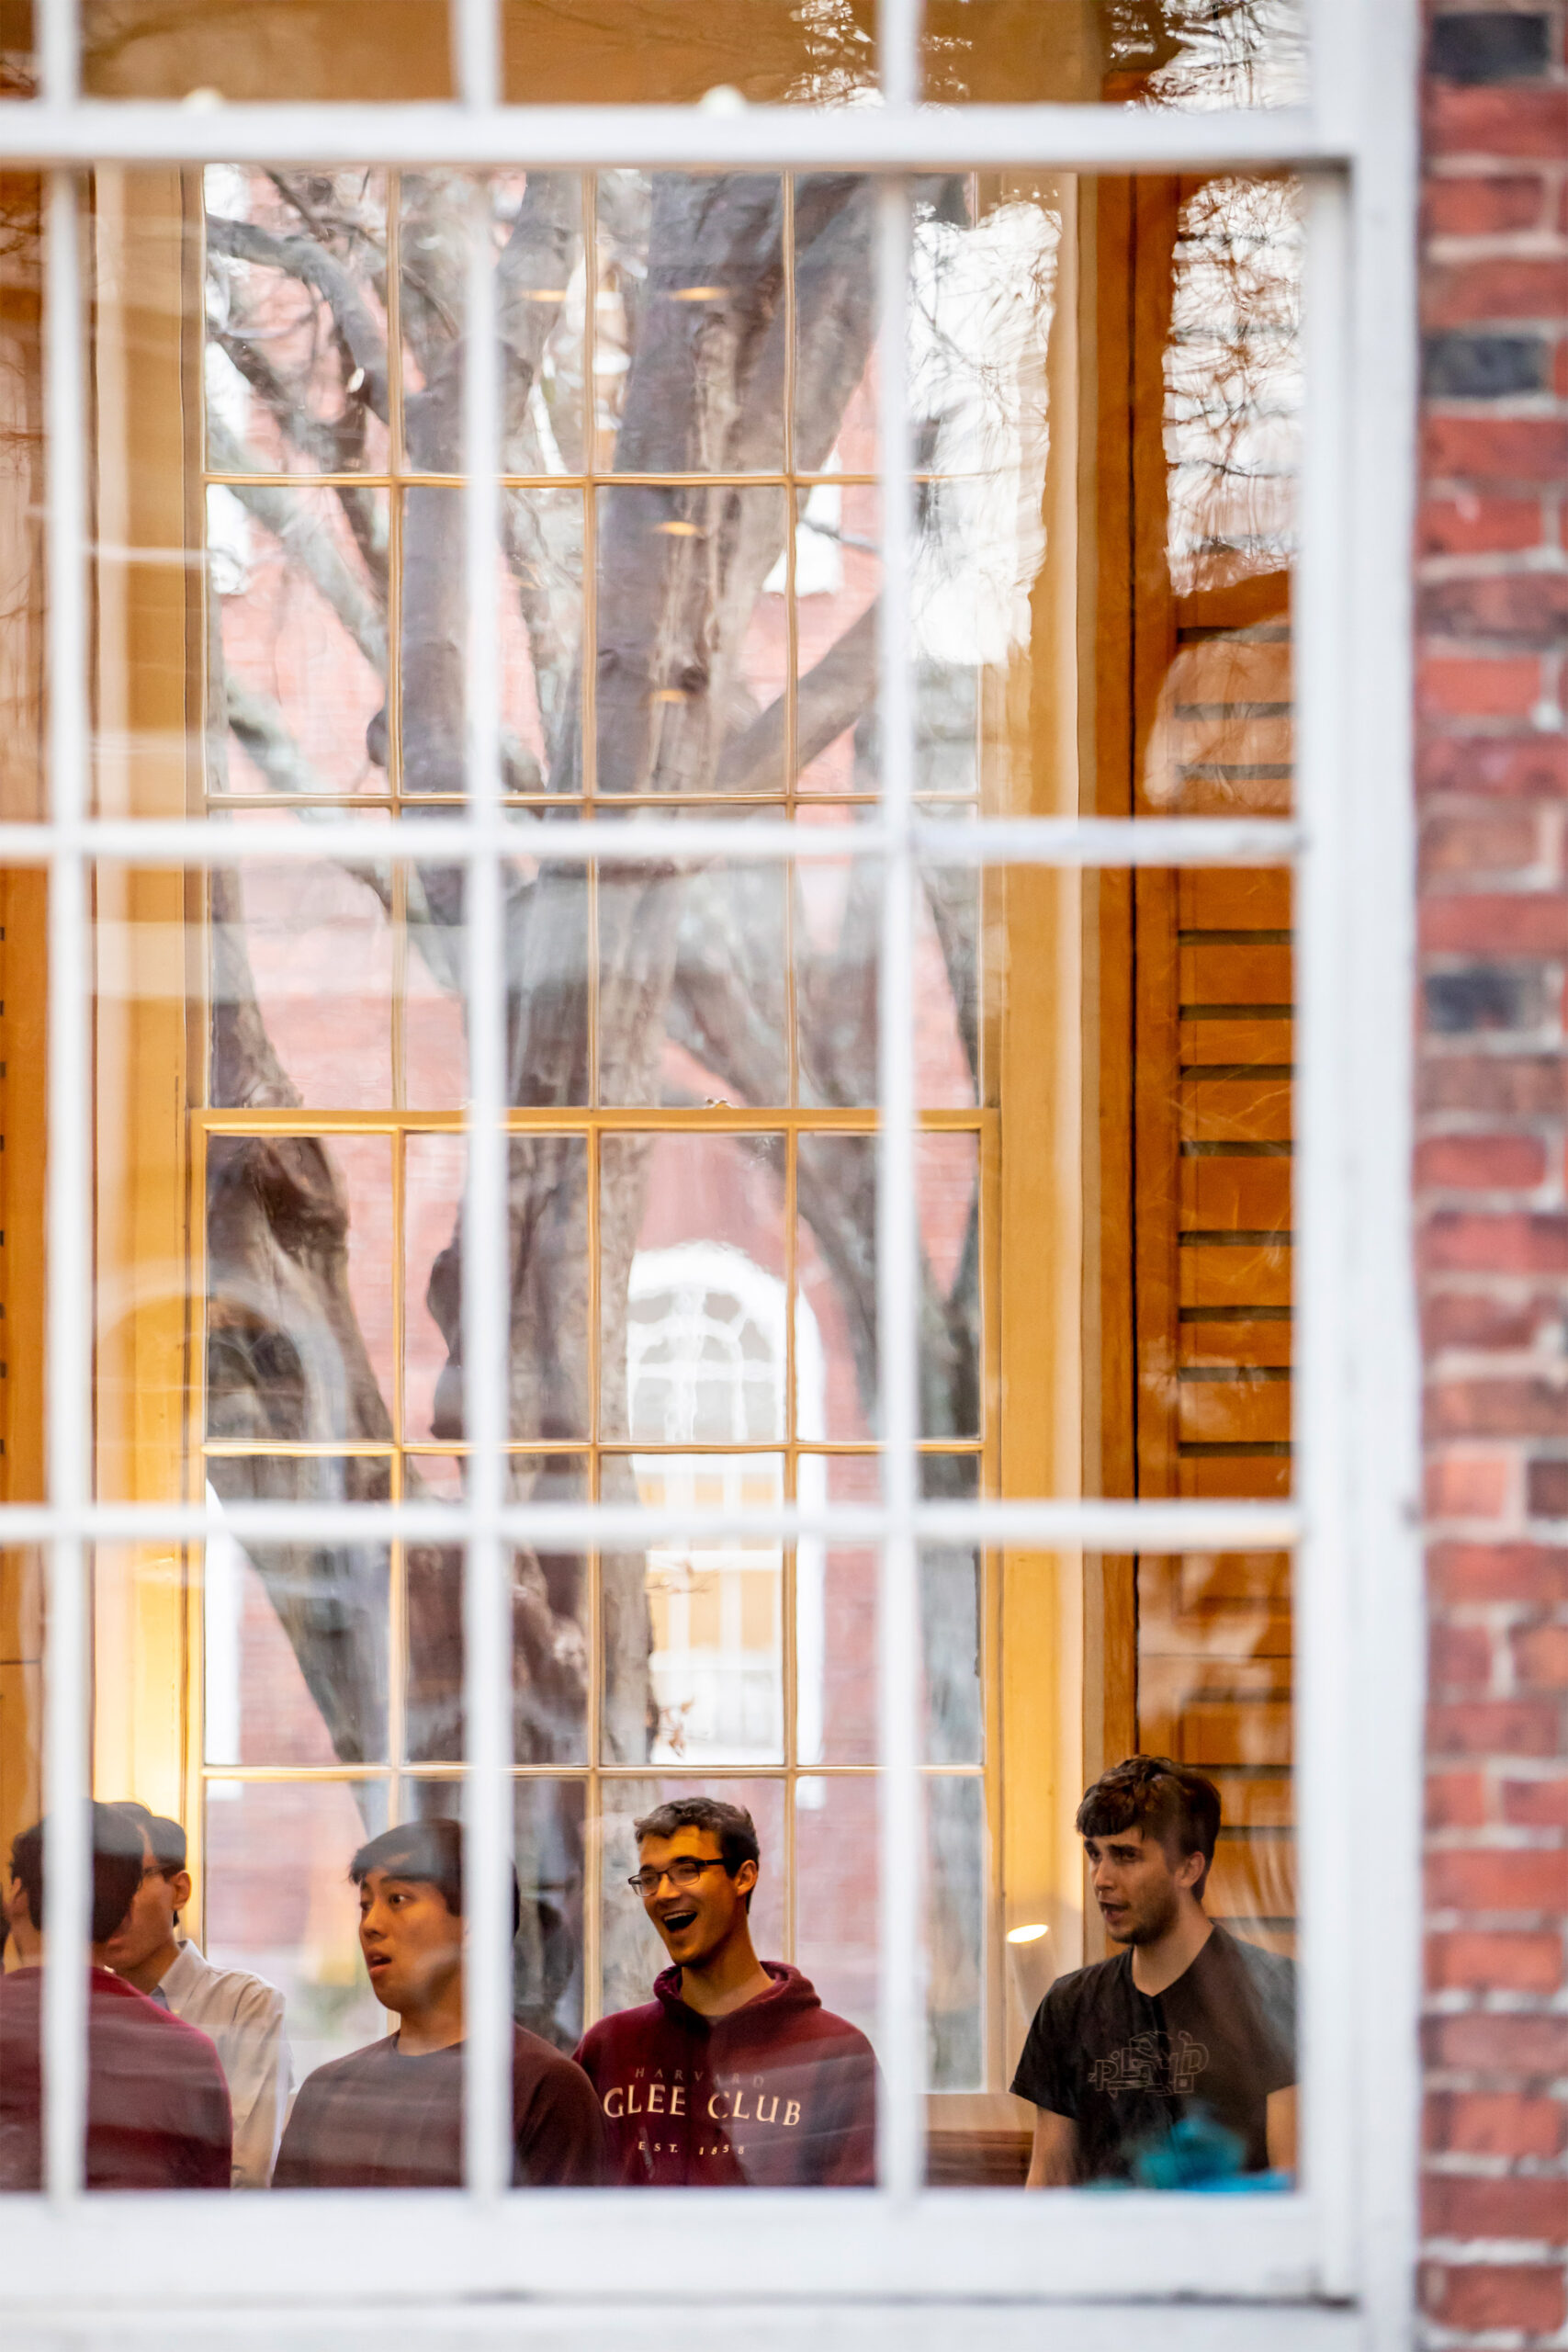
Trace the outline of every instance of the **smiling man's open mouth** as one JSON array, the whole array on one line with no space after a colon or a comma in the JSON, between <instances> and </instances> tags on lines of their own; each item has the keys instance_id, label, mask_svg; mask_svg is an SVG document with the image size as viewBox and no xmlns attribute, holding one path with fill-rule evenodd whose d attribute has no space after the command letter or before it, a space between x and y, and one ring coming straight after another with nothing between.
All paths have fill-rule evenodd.
<instances>
[{"instance_id":1,"label":"smiling man's open mouth","mask_svg":"<svg viewBox=\"0 0 1568 2352\"><path fill-rule=\"evenodd\" d=\"M682 1932L695 1922L697 1916L695 1908L663 1914L661 1925L669 1931L675 1933Z\"/></svg>"}]
</instances>

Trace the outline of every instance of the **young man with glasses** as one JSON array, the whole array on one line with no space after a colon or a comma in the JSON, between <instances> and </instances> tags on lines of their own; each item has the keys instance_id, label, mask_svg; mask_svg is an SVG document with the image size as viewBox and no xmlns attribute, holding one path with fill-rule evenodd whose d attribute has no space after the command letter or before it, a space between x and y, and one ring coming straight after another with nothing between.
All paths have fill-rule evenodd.
<instances>
[{"instance_id":1,"label":"young man with glasses","mask_svg":"<svg viewBox=\"0 0 1568 2352\"><path fill-rule=\"evenodd\" d=\"M609 2177L622 2186L867 2186L874 2183L876 2070L871 2045L858 2029L823 2008L810 1983L792 1966L758 1961L747 1917L760 1870L760 1847L750 1814L728 1803L701 1796L673 1800L634 1824L641 1866L629 1881L673 1963L656 1979L653 2002L604 2018L586 2034L576 2055L602 2100L611 2154Z\"/></svg>"},{"instance_id":2,"label":"young man with glasses","mask_svg":"<svg viewBox=\"0 0 1568 2352\"><path fill-rule=\"evenodd\" d=\"M208 2035L215 2045L229 2087L233 2117L232 2186L264 2189L270 2182L291 2088L291 2058L286 2035L284 1996L265 1980L242 1970L214 1967L194 1942L177 1933L181 1915L192 1899L186 1834L178 1822L152 1814L141 1804L126 1801L116 1807L140 1838L143 1856L141 1882L125 1917L105 1949L113 1972L168 2012Z\"/></svg>"}]
</instances>

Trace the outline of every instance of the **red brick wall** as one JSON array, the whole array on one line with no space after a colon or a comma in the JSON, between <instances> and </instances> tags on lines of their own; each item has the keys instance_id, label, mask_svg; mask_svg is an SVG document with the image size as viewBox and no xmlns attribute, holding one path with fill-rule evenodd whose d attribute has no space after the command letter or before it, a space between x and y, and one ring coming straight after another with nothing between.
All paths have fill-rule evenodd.
<instances>
[{"instance_id":1,"label":"red brick wall","mask_svg":"<svg viewBox=\"0 0 1568 2352\"><path fill-rule=\"evenodd\" d=\"M1418 551L1422 987L1417 1207L1427 1385L1426 1409L1431 1625L1422 2303L1434 2345L1563 2343L1568 2222L1568 2014L1564 2014L1568 1828L1568 1066L1565 1051L1568 616L1568 85L1563 8L1508 5L1430 10L1425 91L1423 456Z\"/></svg>"}]
</instances>

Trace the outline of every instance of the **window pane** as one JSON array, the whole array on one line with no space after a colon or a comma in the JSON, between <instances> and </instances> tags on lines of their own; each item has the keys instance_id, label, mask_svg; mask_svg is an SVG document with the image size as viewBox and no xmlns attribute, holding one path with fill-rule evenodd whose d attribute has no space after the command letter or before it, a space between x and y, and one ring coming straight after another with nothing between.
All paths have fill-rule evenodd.
<instances>
[{"instance_id":1,"label":"window pane","mask_svg":"<svg viewBox=\"0 0 1568 2352\"><path fill-rule=\"evenodd\" d=\"M355 488L332 492L215 480L208 484L207 540L213 600L209 672L213 698L227 713L228 733L210 732L208 790L214 796L328 798L386 795L389 756L385 718L387 515L385 494ZM225 472L259 469L254 454L209 431L209 463L226 460Z\"/></svg>"},{"instance_id":2,"label":"window pane","mask_svg":"<svg viewBox=\"0 0 1568 2352\"><path fill-rule=\"evenodd\" d=\"M462 878L457 869L424 865L409 869L401 883L406 936L401 967L400 1026L402 1094L409 1107L423 1110L461 1110L468 1092L467 1020L461 995L467 959L466 905ZM393 869L393 891L400 888L397 869Z\"/></svg>"},{"instance_id":3,"label":"window pane","mask_svg":"<svg viewBox=\"0 0 1568 2352\"><path fill-rule=\"evenodd\" d=\"M579 491L509 490L502 496L504 543L496 563L497 616L501 639L502 787L509 797L538 798L580 791L577 659L582 603L582 500ZM457 488L409 488L401 503L400 790L412 799L462 795L466 792L462 626L451 601L464 561L464 501Z\"/></svg>"},{"instance_id":4,"label":"window pane","mask_svg":"<svg viewBox=\"0 0 1568 2352\"><path fill-rule=\"evenodd\" d=\"M510 1147L512 1197L528 1239L513 1296L511 1434L519 1442L582 1438L589 1434L586 1145L581 1136L517 1136ZM413 1132L404 1139L404 1429L410 1442L460 1442L465 1434L462 1341L462 1206L468 1148L460 1134Z\"/></svg>"},{"instance_id":5,"label":"window pane","mask_svg":"<svg viewBox=\"0 0 1568 2352\"><path fill-rule=\"evenodd\" d=\"M731 7L700 16L678 0L620 0L611 8L573 0L558 6L544 0L504 0L507 96L515 102L694 102L715 86L732 86L754 103L841 99L874 84L871 19L860 0L832 14L804 12L787 0L740 0Z\"/></svg>"},{"instance_id":6,"label":"window pane","mask_svg":"<svg viewBox=\"0 0 1568 2352\"><path fill-rule=\"evenodd\" d=\"M211 1439L307 1442L390 1438L385 1401L393 1375L392 1153L388 1138L369 1136L222 1136L209 1138L207 1163L208 1227L207 1430Z\"/></svg>"},{"instance_id":7,"label":"window pane","mask_svg":"<svg viewBox=\"0 0 1568 2352\"><path fill-rule=\"evenodd\" d=\"M789 653L779 601L760 593L784 550L787 505L777 488L696 487L602 489L597 503L598 573L595 670L597 778L604 796L686 797L728 790L756 796L783 794L786 784L784 741L734 729L734 720L783 703ZM660 470L688 471L693 453L683 451L664 459Z\"/></svg>"},{"instance_id":8,"label":"window pane","mask_svg":"<svg viewBox=\"0 0 1568 2352\"><path fill-rule=\"evenodd\" d=\"M802 1767L874 1765L879 1757L877 1656L880 1562L875 1543L801 1541L795 1561L797 1755ZM983 1571L979 1555L960 1547L924 1547L920 1562L923 1758L929 1765L979 1764L984 1760L984 1688L982 1677ZM802 1456L797 1476L803 1503L874 1504L882 1498L879 1467L874 1455ZM981 1491L976 1457L927 1453L921 1456L921 1490L930 1498L966 1498Z\"/></svg>"},{"instance_id":9,"label":"window pane","mask_svg":"<svg viewBox=\"0 0 1568 2352\"><path fill-rule=\"evenodd\" d=\"M795 1955L798 1965L816 1987L825 2007L848 2019L874 2041L878 2021L878 1899L880 1876L878 1782L874 1774L803 1776L795 1784Z\"/></svg>"},{"instance_id":10,"label":"window pane","mask_svg":"<svg viewBox=\"0 0 1568 2352\"><path fill-rule=\"evenodd\" d=\"M925 1709L924 1760L935 1765L980 1764L985 1758L985 1699L982 1671L984 1591L982 1556L976 1550L955 1545L922 1547L919 1563ZM968 1498L982 1491L978 1456L927 1453L921 1455L921 1491L931 1498Z\"/></svg>"},{"instance_id":11,"label":"window pane","mask_svg":"<svg viewBox=\"0 0 1568 2352\"><path fill-rule=\"evenodd\" d=\"M797 1754L803 1767L872 1765L878 1760L877 1599L878 1555L875 1544L823 1543L805 1539L798 1544L795 1560ZM827 1501L874 1505L881 1500L881 1481L874 1455L802 1456L797 1477L802 1503ZM830 1783L815 1784L824 1792Z\"/></svg>"},{"instance_id":12,"label":"window pane","mask_svg":"<svg viewBox=\"0 0 1568 2352\"><path fill-rule=\"evenodd\" d=\"M511 1555L514 1759L521 1765L586 1763L589 1692L589 1568L578 1554L517 1549ZM405 1750L409 1762L421 1767L461 1762L466 1755L462 1552L460 1547L417 1544L407 1546L403 1608L406 1626ZM509 1487L513 1499L570 1502L584 1498L588 1464L581 1458L514 1454L509 1464Z\"/></svg>"},{"instance_id":13,"label":"window pane","mask_svg":"<svg viewBox=\"0 0 1568 2352\"><path fill-rule=\"evenodd\" d=\"M391 1102L393 964L396 939L389 881L372 868L355 874L330 865L272 867L248 862L243 867L217 871L211 878L210 999L213 1013L211 1096L215 1106L243 1108L254 1076L239 1049L239 1031L253 1008L263 1023L287 1084L302 1105L334 1110L381 1108ZM174 987L183 998L186 977L176 969Z\"/></svg>"},{"instance_id":14,"label":"window pane","mask_svg":"<svg viewBox=\"0 0 1568 2352\"><path fill-rule=\"evenodd\" d=\"M796 1350L797 1416L801 1435L848 1443L866 1441L875 1433L877 1412L876 1298L875 1290L877 1140L874 1134L803 1134L797 1142L795 1264L801 1301L798 1317L809 1338Z\"/></svg>"},{"instance_id":15,"label":"window pane","mask_svg":"<svg viewBox=\"0 0 1568 2352\"><path fill-rule=\"evenodd\" d=\"M925 1134L917 1140L915 1174L922 1282L935 1312L923 1318L921 1434L931 1439L975 1438L981 1434L983 1401L979 1279L980 1180L978 1139L974 1134Z\"/></svg>"},{"instance_id":16,"label":"window pane","mask_svg":"<svg viewBox=\"0 0 1568 2352\"><path fill-rule=\"evenodd\" d=\"M513 1947L513 2016L517 2024L570 2054L581 2036L585 1989L584 1916L585 1792L582 1781L530 1777L514 1782L514 1862L519 1887L520 1918ZM409 1784L410 1818L462 1818L463 1782L423 1778Z\"/></svg>"},{"instance_id":17,"label":"window pane","mask_svg":"<svg viewBox=\"0 0 1568 2352\"><path fill-rule=\"evenodd\" d=\"M783 1136L609 1134L600 1144L600 1270L603 1437L611 1442L641 1441L653 1445L744 1444L784 1437L787 1406L788 1315L781 1174Z\"/></svg>"},{"instance_id":18,"label":"window pane","mask_svg":"<svg viewBox=\"0 0 1568 2352\"><path fill-rule=\"evenodd\" d=\"M387 1760L389 1555L385 1545L243 1544L225 1535L207 1544L201 1589L205 1659L204 1743L207 1765L319 1767ZM209 1500L385 1500L388 1464L371 1458L220 1456L209 1460Z\"/></svg>"},{"instance_id":19,"label":"window pane","mask_svg":"<svg viewBox=\"0 0 1568 2352\"><path fill-rule=\"evenodd\" d=\"M585 276L582 229L582 182L579 174L494 173L487 184L492 244L497 251L502 334L506 353L503 427L507 472L520 476L574 474L583 469ZM400 173L397 220L400 323L404 350L403 381L395 387L409 470L449 474L461 470L458 355L466 327L467 234L477 184L467 173L436 169Z\"/></svg>"},{"instance_id":20,"label":"window pane","mask_svg":"<svg viewBox=\"0 0 1568 2352\"><path fill-rule=\"evenodd\" d=\"M884 876L877 857L804 860L795 870L792 922L799 1099L804 1105L832 1107L875 1102L877 1086L877 953ZM932 868L922 875L915 906L914 986L918 1043L915 1079L919 1106L928 1110L964 1109L976 1103L979 1056L981 888L976 869ZM853 814L840 806L811 804L806 822L846 829L846 842L852 846Z\"/></svg>"},{"instance_id":21,"label":"window pane","mask_svg":"<svg viewBox=\"0 0 1568 2352\"><path fill-rule=\"evenodd\" d=\"M653 870L601 862L592 874L592 917L597 937L598 1098L604 1106L784 1105L791 1100L788 873L781 865L722 860Z\"/></svg>"},{"instance_id":22,"label":"window pane","mask_svg":"<svg viewBox=\"0 0 1568 2352\"><path fill-rule=\"evenodd\" d=\"M215 474L385 472L388 461L388 416L377 413L365 382L371 341L387 339L384 291L387 185L384 174L355 172L312 175L310 184L220 164L203 174L209 304L205 381L208 464ZM344 512L386 561L385 509L375 530L376 502L344 501ZM231 504L260 518L288 512L270 490L254 502L241 489ZM344 277L355 286L358 306L339 332L330 297Z\"/></svg>"},{"instance_id":23,"label":"window pane","mask_svg":"<svg viewBox=\"0 0 1568 2352\"><path fill-rule=\"evenodd\" d=\"M881 567L880 497L875 484L853 475L874 472L878 460L867 398L863 421L855 402L846 410L838 440L820 463L821 473L847 479L818 481L798 500L793 571L796 639L798 791L827 796L874 794L878 786L874 680ZM784 596L790 575L775 571L764 585L768 593Z\"/></svg>"},{"instance_id":24,"label":"window pane","mask_svg":"<svg viewBox=\"0 0 1568 2352\"><path fill-rule=\"evenodd\" d=\"M1292 1757L1292 1615L1290 1555L1179 1555L1138 1563L1140 1745L1180 1758L1212 1779L1222 1792L1224 1814L1205 1907L1236 1934L1278 1953L1294 1953L1296 1912Z\"/></svg>"},{"instance_id":25,"label":"window pane","mask_svg":"<svg viewBox=\"0 0 1568 2352\"><path fill-rule=\"evenodd\" d=\"M718 175L618 172L599 175L594 355L594 433L598 469L626 474L727 474L778 470L784 463L786 354L780 254L787 225L784 186L777 175L733 173ZM608 539L629 530L648 560L662 552L675 572L699 547L704 566L756 548L758 533L775 531L783 519L765 503L708 501L683 519L705 528L686 548L653 548L643 538L655 518L643 519L636 502L616 494L601 528Z\"/></svg>"},{"instance_id":26,"label":"window pane","mask_svg":"<svg viewBox=\"0 0 1568 2352\"><path fill-rule=\"evenodd\" d=\"M973 2091L985 2083L986 1950L985 1899L989 1876L983 1783L973 1777L930 1776L925 1782L927 1851L926 1932L929 1978L927 1998L928 2081L932 2093Z\"/></svg>"},{"instance_id":27,"label":"window pane","mask_svg":"<svg viewBox=\"0 0 1568 2352\"><path fill-rule=\"evenodd\" d=\"M258 1975L284 1995L296 2080L302 2081L315 2067L374 2041L385 2024L367 1977L356 1934L356 1903L347 1867L356 1849L386 1826L385 1790L378 1781L270 1782L216 1778L208 1782L204 1821L203 1951L214 1965Z\"/></svg>"},{"instance_id":28,"label":"window pane","mask_svg":"<svg viewBox=\"0 0 1568 2352\"><path fill-rule=\"evenodd\" d=\"M783 1565L779 1545L766 1539L684 1541L676 1536L649 1547L646 1573L652 1760L662 1763L746 1765L784 1761L782 1600ZM637 1459L637 1494L645 1504L658 1510L777 1508L784 1500L784 1464L779 1456L734 1454L686 1456L660 1453Z\"/></svg>"}]
</instances>

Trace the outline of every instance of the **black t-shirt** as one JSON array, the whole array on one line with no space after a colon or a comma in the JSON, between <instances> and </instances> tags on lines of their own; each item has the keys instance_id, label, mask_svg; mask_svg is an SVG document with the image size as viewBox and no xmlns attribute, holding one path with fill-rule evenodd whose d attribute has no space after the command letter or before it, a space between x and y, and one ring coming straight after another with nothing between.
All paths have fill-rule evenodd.
<instances>
[{"instance_id":1,"label":"black t-shirt","mask_svg":"<svg viewBox=\"0 0 1568 2352\"><path fill-rule=\"evenodd\" d=\"M1240 2145L1235 2168L1246 2173L1267 2170L1266 2103L1269 2095L1296 2081L1294 1963L1240 1940L1217 1925L1189 1968L1156 1997L1142 1994L1133 1981L1131 1950L1064 1977L1051 1987L1032 2021L1012 2085L1013 2093L1077 2122L1083 2179L1134 2179L1162 2186L1171 2176L1161 2159L1179 2126L1199 2171L1233 2169L1225 2144L1213 2139L1215 2126Z\"/></svg>"}]
</instances>

